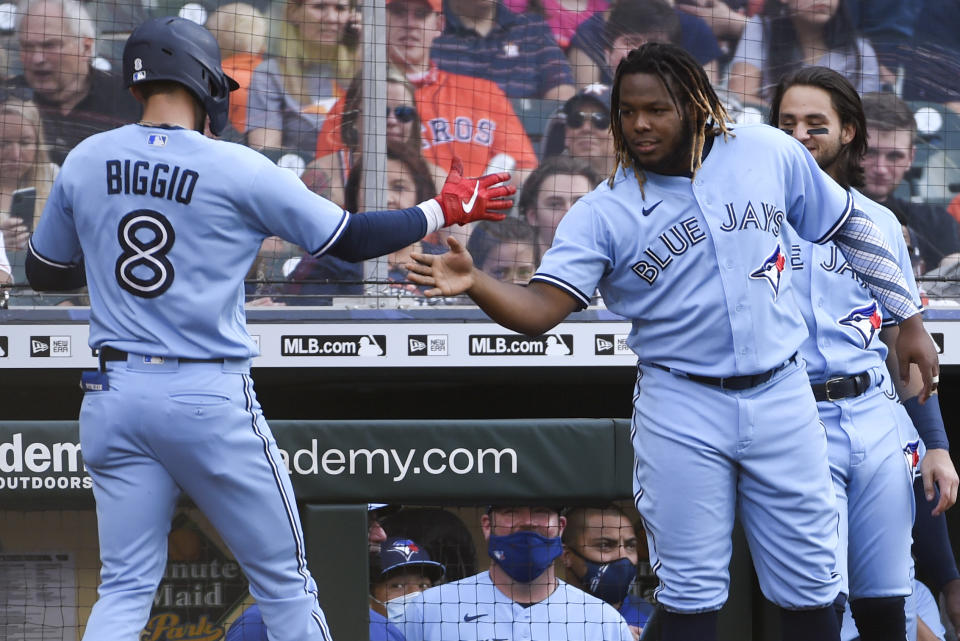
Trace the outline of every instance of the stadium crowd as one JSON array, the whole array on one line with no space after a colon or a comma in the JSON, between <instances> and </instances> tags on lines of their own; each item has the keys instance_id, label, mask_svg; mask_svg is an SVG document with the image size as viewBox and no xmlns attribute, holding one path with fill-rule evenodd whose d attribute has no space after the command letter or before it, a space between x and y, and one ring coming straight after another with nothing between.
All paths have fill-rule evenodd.
<instances>
[{"instance_id":1,"label":"stadium crowd","mask_svg":"<svg viewBox=\"0 0 960 641\"><path fill-rule=\"evenodd\" d=\"M386 94L377 96L387 117L373 146L403 166L377 181L393 192L417 184L416 197L441 186L453 156L463 158L466 176L506 168L522 191L509 226L474 225L426 238L420 250L443 251L447 234L481 253L485 270L505 280L520 280L534 269L564 212L578 198L609 175L614 163L610 131L610 81L617 64L629 50L649 41L672 42L688 50L702 65L737 122L763 121L775 83L785 74L807 65L825 65L845 75L864 96L872 136L866 157L867 195L891 208L902 222L922 285L935 296L951 296L960 239L960 91L951 80L960 73L960 8L937 0L728 0L481 0L386 0L384 26L364 26L362 5L348 0L156 3L61 0L30 0L19 3L0 29L0 70L3 74L0 198L1 271L7 305L84 304L82 296L42 296L28 290L23 274L23 249L65 153L88 135L137 119L139 109L119 78L121 44L132 27L148 15L180 15L205 24L218 38L226 69L242 86L231 96L230 123L220 137L255 148L298 174L311 189L350 209L347 184L362 166L364 87L364 42L382 38L386 41ZM463 302L457 299L427 300L417 288L401 286L403 257L386 258L380 267L317 265L300 249L275 237L267 239L247 278L249 305L327 305L369 295L404 298L403 304ZM398 181L394 173L415 174Z\"/></svg>"}]
</instances>

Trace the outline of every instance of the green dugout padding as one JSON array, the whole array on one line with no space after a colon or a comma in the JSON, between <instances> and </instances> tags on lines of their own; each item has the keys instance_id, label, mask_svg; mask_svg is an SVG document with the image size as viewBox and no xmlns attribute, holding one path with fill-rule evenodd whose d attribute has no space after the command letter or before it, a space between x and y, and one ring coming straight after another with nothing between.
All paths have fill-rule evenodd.
<instances>
[{"instance_id":1,"label":"green dugout padding","mask_svg":"<svg viewBox=\"0 0 960 641\"><path fill-rule=\"evenodd\" d=\"M367 639L367 502L463 505L500 502L583 503L630 498L633 459L628 420L596 419L543 420L325 421L270 421L270 425L287 464L301 508L309 565L317 580L320 598L337 641ZM83 468L76 421L11 422L0 422L0 510L93 509L90 481ZM742 534L734 537L731 597L721 616L721 640L776 639L771 613L761 607Z\"/></svg>"},{"instance_id":2,"label":"green dugout padding","mask_svg":"<svg viewBox=\"0 0 960 641\"><path fill-rule=\"evenodd\" d=\"M272 421L270 425L287 464L298 500L304 504L354 504L372 501L435 504L487 503L494 498L504 501L548 500L556 503L630 498L631 490L630 472L633 460L628 421L605 419L544 420L368 421ZM0 422L0 506L17 509L74 509L92 504L91 481L83 470L77 423L70 421Z\"/></svg>"}]
</instances>

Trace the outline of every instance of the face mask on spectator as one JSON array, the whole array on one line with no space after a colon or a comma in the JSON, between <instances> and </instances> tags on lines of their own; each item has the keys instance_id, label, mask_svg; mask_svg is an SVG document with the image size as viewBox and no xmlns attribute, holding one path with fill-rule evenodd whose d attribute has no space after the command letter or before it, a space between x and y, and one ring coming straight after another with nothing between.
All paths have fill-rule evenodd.
<instances>
[{"instance_id":1,"label":"face mask on spectator","mask_svg":"<svg viewBox=\"0 0 960 641\"><path fill-rule=\"evenodd\" d=\"M529 583L544 572L563 551L560 537L549 538L532 531L525 530L502 536L490 535L488 543L488 554L511 578L520 583Z\"/></svg>"},{"instance_id":2,"label":"face mask on spectator","mask_svg":"<svg viewBox=\"0 0 960 641\"><path fill-rule=\"evenodd\" d=\"M629 589L636 577L638 567L627 558L622 558L602 564L591 561L575 550L569 548L575 555L582 559L586 566L586 570L582 577L577 577L581 584L587 592L608 603L614 604L621 603L627 595Z\"/></svg>"}]
</instances>

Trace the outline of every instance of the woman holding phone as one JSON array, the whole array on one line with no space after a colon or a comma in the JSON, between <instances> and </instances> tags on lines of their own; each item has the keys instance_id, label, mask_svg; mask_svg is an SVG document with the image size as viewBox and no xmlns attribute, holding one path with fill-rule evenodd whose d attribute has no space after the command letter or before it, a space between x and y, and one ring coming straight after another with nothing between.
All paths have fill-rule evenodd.
<instances>
[{"instance_id":1,"label":"woman holding phone","mask_svg":"<svg viewBox=\"0 0 960 641\"><path fill-rule=\"evenodd\" d=\"M0 232L2 236L2 247L11 260L13 282L26 282L23 270L24 251L35 221L40 217L59 167L50 162L46 151L40 143L43 138L42 123L38 109L26 95L18 91L0 89Z\"/></svg>"}]
</instances>

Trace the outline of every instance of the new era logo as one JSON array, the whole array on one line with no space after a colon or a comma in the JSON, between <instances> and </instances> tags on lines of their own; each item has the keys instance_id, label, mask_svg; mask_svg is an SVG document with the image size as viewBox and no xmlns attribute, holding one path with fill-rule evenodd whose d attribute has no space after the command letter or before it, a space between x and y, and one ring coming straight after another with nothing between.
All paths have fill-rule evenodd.
<instances>
[{"instance_id":1,"label":"new era logo","mask_svg":"<svg viewBox=\"0 0 960 641\"><path fill-rule=\"evenodd\" d=\"M0 336L0 357L7 357L9 353L8 340L9 340L7 336Z\"/></svg>"},{"instance_id":2,"label":"new era logo","mask_svg":"<svg viewBox=\"0 0 960 641\"><path fill-rule=\"evenodd\" d=\"M447 335L408 335L408 356L446 356L448 353L448 339Z\"/></svg>"},{"instance_id":3,"label":"new era logo","mask_svg":"<svg viewBox=\"0 0 960 641\"><path fill-rule=\"evenodd\" d=\"M31 356L36 357L40 356L45 357L49 357L50 345L49 343L50 337L31 337L30 342L30 350Z\"/></svg>"},{"instance_id":4,"label":"new era logo","mask_svg":"<svg viewBox=\"0 0 960 641\"><path fill-rule=\"evenodd\" d=\"M632 353L627 342L628 335L624 334L602 334L594 336L595 342L595 355L628 355Z\"/></svg>"},{"instance_id":5,"label":"new era logo","mask_svg":"<svg viewBox=\"0 0 960 641\"><path fill-rule=\"evenodd\" d=\"M30 353L31 357L69 357L71 354L71 340L69 336L30 336Z\"/></svg>"}]
</instances>

